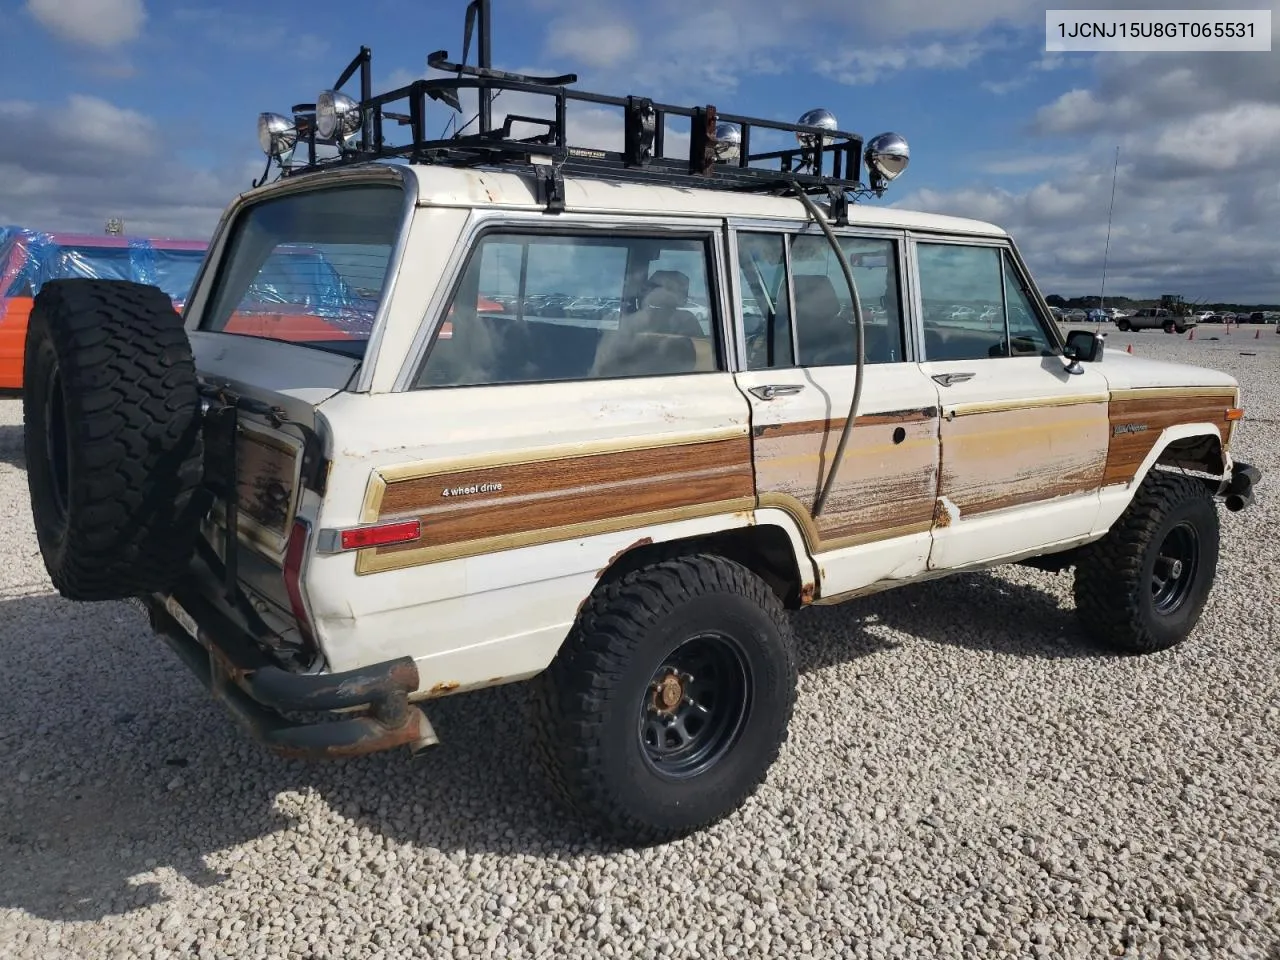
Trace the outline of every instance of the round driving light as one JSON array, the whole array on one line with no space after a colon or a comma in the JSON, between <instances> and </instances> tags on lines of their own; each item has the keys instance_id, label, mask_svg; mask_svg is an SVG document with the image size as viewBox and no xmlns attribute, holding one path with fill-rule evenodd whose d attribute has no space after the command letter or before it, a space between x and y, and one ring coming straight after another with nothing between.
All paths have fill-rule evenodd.
<instances>
[{"instance_id":1,"label":"round driving light","mask_svg":"<svg viewBox=\"0 0 1280 960\"><path fill-rule=\"evenodd\" d=\"M715 150L717 161L731 161L739 159L742 139L741 129L738 125L726 122L721 122L716 124L715 133Z\"/></svg>"},{"instance_id":2,"label":"round driving light","mask_svg":"<svg viewBox=\"0 0 1280 960\"><path fill-rule=\"evenodd\" d=\"M345 139L353 134L361 126L361 120L358 103L349 96L339 91L326 90L319 95L316 102L316 132L323 140Z\"/></svg>"},{"instance_id":3,"label":"round driving light","mask_svg":"<svg viewBox=\"0 0 1280 960\"><path fill-rule=\"evenodd\" d=\"M261 148L269 157L278 158L290 153L296 145L297 134L293 120L279 114L264 111L258 117L258 137Z\"/></svg>"},{"instance_id":4,"label":"round driving light","mask_svg":"<svg viewBox=\"0 0 1280 960\"><path fill-rule=\"evenodd\" d=\"M872 138L868 143L864 152L864 159L869 169L885 181L892 181L906 169L909 163L909 147L906 139L897 133L885 132Z\"/></svg>"},{"instance_id":5,"label":"round driving light","mask_svg":"<svg viewBox=\"0 0 1280 960\"><path fill-rule=\"evenodd\" d=\"M816 108L805 113L798 119L797 124L801 125L819 127L825 130L834 131L838 129L837 120L833 113L823 108ZM796 132L796 138L803 147L810 148L817 146L819 139L819 135L802 132ZM834 138L824 135L820 139L825 146L832 143Z\"/></svg>"}]
</instances>

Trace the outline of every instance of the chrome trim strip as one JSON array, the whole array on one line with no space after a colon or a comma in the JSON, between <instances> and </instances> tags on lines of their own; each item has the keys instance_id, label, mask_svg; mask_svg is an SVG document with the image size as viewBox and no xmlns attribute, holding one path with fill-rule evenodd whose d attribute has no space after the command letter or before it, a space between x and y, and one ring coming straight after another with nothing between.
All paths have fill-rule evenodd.
<instances>
[{"instance_id":1,"label":"chrome trim strip","mask_svg":"<svg viewBox=\"0 0 1280 960\"><path fill-rule=\"evenodd\" d=\"M741 311L742 295L737 231L727 224L722 224L722 232L725 238L726 258L730 266L726 273L725 294L730 304L729 316L731 323L731 329L736 350L736 358L733 370L734 374L747 372L747 351L745 335L745 322Z\"/></svg>"}]
</instances>

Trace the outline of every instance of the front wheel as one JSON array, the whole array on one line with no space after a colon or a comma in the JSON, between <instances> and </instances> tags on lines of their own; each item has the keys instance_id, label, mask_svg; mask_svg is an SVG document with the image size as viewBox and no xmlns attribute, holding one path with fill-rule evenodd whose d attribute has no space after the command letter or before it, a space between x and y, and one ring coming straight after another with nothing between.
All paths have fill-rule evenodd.
<instances>
[{"instance_id":1,"label":"front wheel","mask_svg":"<svg viewBox=\"0 0 1280 960\"><path fill-rule=\"evenodd\" d=\"M556 660L538 679L534 698L538 751L548 778L563 800L605 836L631 844L666 842L710 825L740 807L761 784L785 741L794 703L797 674L790 623L779 599L759 577L740 565L718 557L698 555L651 564L599 588L584 609Z\"/></svg>"},{"instance_id":2,"label":"front wheel","mask_svg":"<svg viewBox=\"0 0 1280 960\"><path fill-rule=\"evenodd\" d=\"M1085 548L1077 562L1074 591L1078 615L1089 633L1109 646L1131 653L1149 653L1167 649L1185 640L1197 624L1213 584L1218 559L1220 536L1219 517L1210 493L1200 480L1174 473L1153 470L1144 481L1128 508L1104 538Z\"/></svg>"},{"instance_id":3,"label":"front wheel","mask_svg":"<svg viewBox=\"0 0 1280 960\"><path fill-rule=\"evenodd\" d=\"M1120 320L1117 325L1119 330L1122 332L1128 332L1131 330L1132 326L1129 321L1125 320Z\"/></svg>"}]
</instances>

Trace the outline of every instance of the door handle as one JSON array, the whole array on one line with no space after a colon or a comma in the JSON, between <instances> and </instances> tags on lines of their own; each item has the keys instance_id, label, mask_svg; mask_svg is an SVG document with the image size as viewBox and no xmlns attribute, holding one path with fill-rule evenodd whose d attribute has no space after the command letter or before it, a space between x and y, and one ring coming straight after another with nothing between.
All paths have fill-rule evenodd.
<instances>
[{"instance_id":1,"label":"door handle","mask_svg":"<svg viewBox=\"0 0 1280 960\"><path fill-rule=\"evenodd\" d=\"M949 373L933 375L931 379L943 386L950 386L954 384L969 381L976 375L970 372L962 373Z\"/></svg>"},{"instance_id":2,"label":"door handle","mask_svg":"<svg viewBox=\"0 0 1280 960\"><path fill-rule=\"evenodd\" d=\"M776 385L764 385L750 388L749 392L761 400L771 400L781 396L788 396L797 394L804 389L804 385L790 384L780 384Z\"/></svg>"}]
</instances>

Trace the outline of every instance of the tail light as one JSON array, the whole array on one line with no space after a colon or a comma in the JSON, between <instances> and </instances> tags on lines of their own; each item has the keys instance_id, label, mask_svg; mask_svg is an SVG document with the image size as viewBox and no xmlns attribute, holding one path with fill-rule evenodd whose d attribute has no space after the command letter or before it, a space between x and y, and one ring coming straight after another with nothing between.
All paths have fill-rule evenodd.
<instances>
[{"instance_id":1,"label":"tail light","mask_svg":"<svg viewBox=\"0 0 1280 960\"><path fill-rule=\"evenodd\" d=\"M305 519L296 518L287 545L284 561L283 574L292 613L297 621L299 632L308 643L314 644L314 636L302 590L301 578L311 534L311 526Z\"/></svg>"},{"instance_id":2,"label":"tail light","mask_svg":"<svg viewBox=\"0 0 1280 960\"><path fill-rule=\"evenodd\" d=\"M422 533L422 520L415 518L407 520L397 520L338 529L321 529L318 539L318 552L326 555L381 546L388 546L412 543L420 540Z\"/></svg>"}]
</instances>

